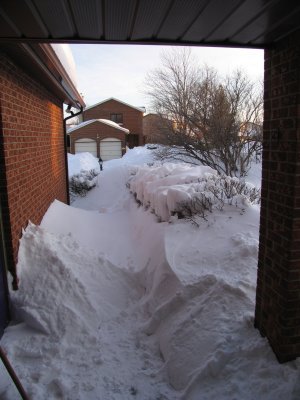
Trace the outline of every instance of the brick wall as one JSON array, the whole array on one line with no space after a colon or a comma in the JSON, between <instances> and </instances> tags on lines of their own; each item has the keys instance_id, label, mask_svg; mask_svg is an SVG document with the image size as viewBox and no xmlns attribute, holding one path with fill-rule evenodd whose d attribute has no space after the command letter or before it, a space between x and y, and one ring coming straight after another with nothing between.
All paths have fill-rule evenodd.
<instances>
[{"instance_id":1,"label":"brick wall","mask_svg":"<svg viewBox=\"0 0 300 400\"><path fill-rule=\"evenodd\" d=\"M83 122L92 119L106 119L111 120L111 113L119 113L123 114L123 127L129 130L131 135L138 135L138 145L144 145L143 134L143 113L131 107L121 103L115 100L109 100L105 102L94 107L84 111L83 116Z\"/></svg>"},{"instance_id":2,"label":"brick wall","mask_svg":"<svg viewBox=\"0 0 300 400\"><path fill-rule=\"evenodd\" d=\"M126 146L126 139L127 135L125 132L107 125L100 122L95 122L82 127L70 133L70 149L72 154L75 154L75 141L79 139L87 138L95 140L97 144L97 157L100 158L100 141L106 138L115 138L121 140L122 154L126 153L125 152Z\"/></svg>"},{"instance_id":3,"label":"brick wall","mask_svg":"<svg viewBox=\"0 0 300 400\"><path fill-rule=\"evenodd\" d=\"M143 121L143 132L146 144L147 143L160 143L165 144L166 142L165 138L166 132L166 128L168 125L169 121L164 122L158 114L149 114L144 116Z\"/></svg>"},{"instance_id":4,"label":"brick wall","mask_svg":"<svg viewBox=\"0 0 300 400\"><path fill-rule=\"evenodd\" d=\"M263 335L266 335L279 361L283 362L300 356L300 126L299 122L300 112L300 36L298 32L280 43L274 49L265 51L265 75L264 138L260 240L255 325Z\"/></svg>"},{"instance_id":5,"label":"brick wall","mask_svg":"<svg viewBox=\"0 0 300 400\"><path fill-rule=\"evenodd\" d=\"M40 223L42 217L53 200L57 199L63 202L67 201L64 149L63 117L62 104L42 86L24 72L4 54L0 52L0 161L1 165L0 180L0 191L2 200L3 214L9 268L14 274L14 267L17 260L18 245L22 230L27 224L29 219L36 224Z\"/></svg>"}]
</instances>

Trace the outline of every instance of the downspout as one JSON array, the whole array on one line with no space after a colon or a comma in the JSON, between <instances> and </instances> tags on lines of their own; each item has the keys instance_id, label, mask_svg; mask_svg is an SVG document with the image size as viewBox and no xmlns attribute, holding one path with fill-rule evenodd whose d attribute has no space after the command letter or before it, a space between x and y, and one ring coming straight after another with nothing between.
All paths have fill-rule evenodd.
<instances>
[{"instance_id":1,"label":"downspout","mask_svg":"<svg viewBox=\"0 0 300 400\"><path fill-rule=\"evenodd\" d=\"M67 204L70 205L69 182L68 166L67 147L67 136L66 121L72 118L80 115L83 111L83 106L80 106L80 111L76 113L75 113L71 110L71 106L69 105L66 111L72 115L65 117L63 121L64 131L64 140L65 158L65 162L66 178L67 198Z\"/></svg>"}]
</instances>

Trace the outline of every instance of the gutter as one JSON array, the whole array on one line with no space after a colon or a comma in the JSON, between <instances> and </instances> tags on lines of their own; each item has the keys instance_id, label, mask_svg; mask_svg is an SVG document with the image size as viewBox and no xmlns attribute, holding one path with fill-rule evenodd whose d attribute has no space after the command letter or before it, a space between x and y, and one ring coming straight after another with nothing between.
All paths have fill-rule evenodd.
<instances>
[{"instance_id":1,"label":"gutter","mask_svg":"<svg viewBox=\"0 0 300 400\"><path fill-rule=\"evenodd\" d=\"M67 148L67 133L66 124L67 120L68 120L74 117L78 116L83 113L83 106L81 105L76 106L81 108L80 109L79 112L75 113L71 110L72 105L69 105L66 111L66 112L71 114L71 115L66 117L63 119L64 135L64 141L65 157L65 161L66 179L67 199L67 204L70 205L70 204L69 182L68 165Z\"/></svg>"},{"instance_id":2,"label":"gutter","mask_svg":"<svg viewBox=\"0 0 300 400\"><path fill-rule=\"evenodd\" d=\"M25 44L20 44L19 47L26 54L26 58L29 58L32 64L43 74L42 79L43 84L48 83L50 89L59 96L64 103L70 104L74 107L77 108L81 106L85 106L84 102L70 78L68 74L65 70L55 52L50 45L43 44L32 46Z\"/></svg>"}]
</instances>

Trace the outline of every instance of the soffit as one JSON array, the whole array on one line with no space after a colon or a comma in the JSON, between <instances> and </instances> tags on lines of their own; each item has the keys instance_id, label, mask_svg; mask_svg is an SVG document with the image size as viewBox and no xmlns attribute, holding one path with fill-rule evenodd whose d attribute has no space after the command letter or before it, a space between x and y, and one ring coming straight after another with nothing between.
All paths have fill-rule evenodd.
<instances>
[{"instance_id":1,"label":"soffit","mask_svg":"<svg viewBox=\"0 0 300 400\"><path fill-rule=\"evenodd\" d=\"M147 43L192 45L257 47L264 48L268 47L300 28L300 0L84 0L1 0L0 11L0 41L35 41L44 42L51 41L77 43Z\"/></svg>"}]
</instances>

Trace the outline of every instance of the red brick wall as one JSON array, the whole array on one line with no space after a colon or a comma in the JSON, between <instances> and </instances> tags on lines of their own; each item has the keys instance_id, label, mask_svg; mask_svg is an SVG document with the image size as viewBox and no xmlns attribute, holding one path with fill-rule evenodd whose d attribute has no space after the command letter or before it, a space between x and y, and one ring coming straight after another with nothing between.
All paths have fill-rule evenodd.
<instances>
[{"instance_id":1,"label":"red brick wall","mask_svg":"<svg viewBox=\"0 0 300 400\"><path fill-rule=\"evenodd\" d=\"M130 130L130 134L138 135L139 139L139 145L144 145L143 136L143 113L133 108L119 102L115 100L109 100L105 102L83 112L83 122L92 119L111 119L111 113L119 113L123 114L123 127Z\"/></svg>"},{"instance_id":2,"label":"red brick wall","mask_svg":"<svg viewBox=\"0 0 300 400\"><path fill-rule=\"evenodd\" d=\"M266 335L279 361L287 361L296 357L300 356L300 73L300 36L299 32L285 39L274 48L265 52L265 73L264 138L261 217L257 291L255 325L263 335Z\"/></svg>"},{"instance_id":3,"label":"red brick wall","mask_svg":"<svg viewBox=\"0 0 300 400\"><path fill-rule=\"evenodd\" d=\"M161 143L163 144L167 142L164 139L164 132L166 132L166 127L163 123L163 121L159 115L155 114L149 114L144 116L143 121L143 129L144 139L146 143Z\"/></svg>"},{"instance_id":4,"label":"red brick wall","mask_svg":"<svg viewBox=\"0 0 300 400\"><path fill-rule=\"evenodd\" d=\"M125 154L126 145L126 141L127 135L125 132L107 125L100 122L99 123L95 122L82 127L70 133L70 143L71 145L70 150L72 154L75 154L75 141L79 139L85 138L94 139L97 144L97 157L101 156L100 155L100 141L106 138L116 138L122 141L122 153Z\"/></svg>"},{"instance_id":5,"label":"red brick wall","mask_svg":"<svg viewBox=\"0 0 300 400\"><path fill-rule=\"evenodd\" d=\"M40 223L42 217L53 200L57 199L63 202L67 200L64 150L63 116L62 104L42 86L11 61L5 54L0 53L0 158L1 162L0 191L2 199L3 217L6 228L5 232L9 266L12 271L17 260L18 245L22 230L27 224L29 219L36 224Z\"/></svg>"}]
</instances>

